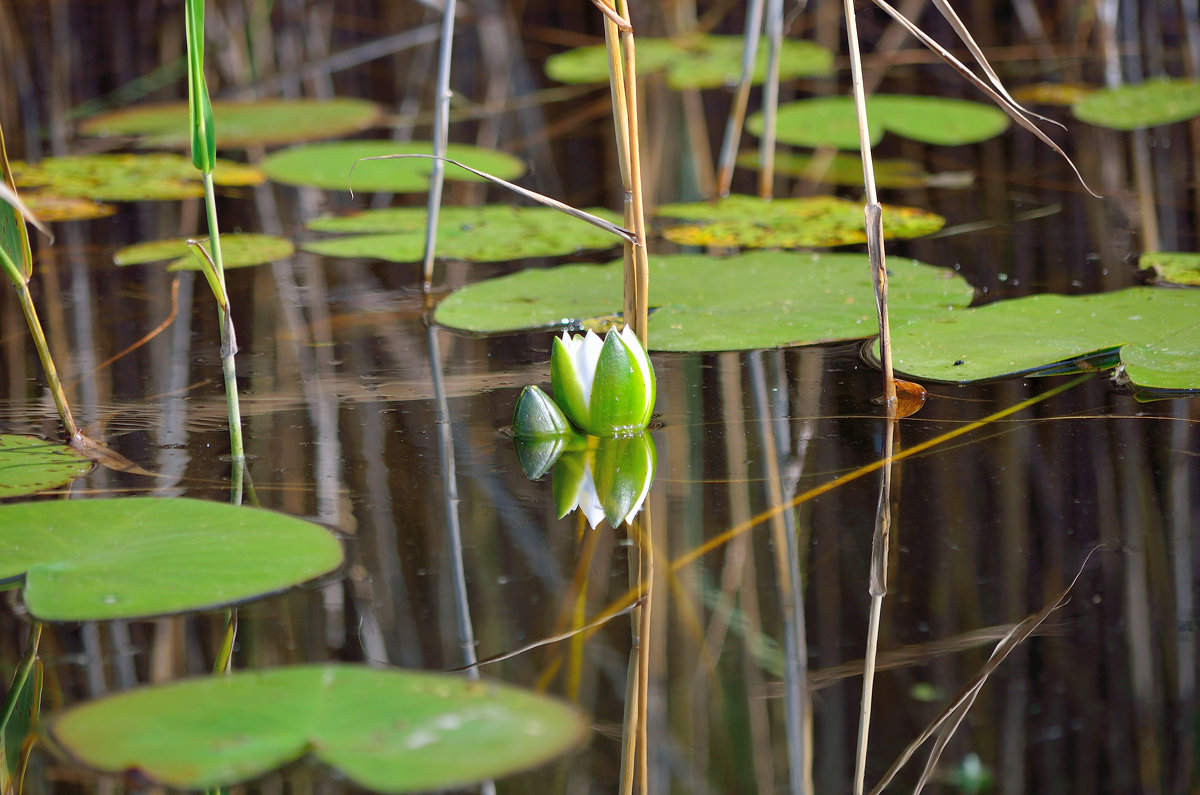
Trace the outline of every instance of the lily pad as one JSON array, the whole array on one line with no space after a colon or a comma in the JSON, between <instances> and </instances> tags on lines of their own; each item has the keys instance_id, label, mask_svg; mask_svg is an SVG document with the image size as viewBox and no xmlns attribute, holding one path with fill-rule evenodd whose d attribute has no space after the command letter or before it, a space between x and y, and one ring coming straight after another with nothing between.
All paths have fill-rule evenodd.
<instances>
[{"instance_id":1,"label":"lily pad","mask_svg":"<svg viewBox=\"0 0 1200 795\"><path fill-rule=\"evenodd\" d=\"M100 203L88 198L66 197L38 191L31 191L21 196L31 211L43 222L59 222L95 219L110 216L116 212L116 208L110 204Z\"/></svg>"},{"instance_id":2,"label":"lily pad","mask_svg":"<svg viewBox=\"0 0 1200 795\"><path fill-rule=\"evenodd\" d=\"M108 499L0 504L0 581L23 579L25 602L31 614L42 620L72 621L143 617L228 605L276 592L332 571L342 562L342 546L328 531L317 525L276 512L183 498L118 498Z\"/></svg>"},{"instance_id":3,"label":"lily pad","mask_svg":"<svg viewBox=\"0 0 1200 795\"><path fill-rule=\"evenodd\" d=\"M726 258L685 255L651 256L649 348L658 351L715 351L767 348L866 338L876 333L874 293L867 258L864 254L753 252ZM619 311L622 305L623 265L620 261L605 265L569 265L546 269L531 269L470 285L447 297L436 310L436 320L445 326L475 332L493 332L556 327ZM914 319L943 315L947 306L964 307L973 299L973 289L955 273L907 259L889 256L890 308L893 318Z\"/></svg>"},{"instance_id":4,"label":"lily pad","mask_svg":"<svg viewBox=\"0 0 1200 795\"><path fill-rule=\"evenodd\" d=\"M432 144L428 142L403 142L372 140L356 140L313 144L290 148L269 155L261 164L270 179L286 184L335 190L363 192L379 191L402 193L423 192L427 190L433 161L423 158L399 159L358 162L361 158L398 154L432 154ZM505 180L516 178L524 172L524 166L520 160L509 154L462 144L449 144L445 156ZM485 181L481 178L452 164L445 164L445 177L452 180Z\"/></svg>"},{"instance_id":5,"label":"lily pad","mask_svg":"<svg viewBox=\"0 0 1200 795\"><path fill-rule=\"evenodd\" d=\"M196 679L130 691L79 706L52 719L48 733L72 757L87 766L116 775L132 770L158 784L185 789L212 789L259 777L308 753L342 772L358 785L375 791L398 792L451 788L541 765L573 747L585 737L586 723L574 707L512 686L437 673L374 669L348 665L308 665Z\"/></svg>"},{"instance_id":6,"label":"lily pad","mask_svg":"<svg viewBox=\"0 0 1200 795\"><path fill-rule=\"evenodd\" d=\"M797 176L824 184L862 186L864 178L862 160L859 155L838 152L828 159L804 154L776 153L774 165L776 173ZM876 187L885 188L939 187L946 188L967 188L974 182L974 174L970 171L947 172L928 174L920 164L912 160L880 158L873 160ZM740 154L736 164L752 170L760 170L760 158L757 150Z\"/></svg>"},{"instance_id":7,"label":"lily pad","mask_svg":"<svg viewBox=\"0 0 1200 795\"><path fill-rule=\"evenodd\" d=\"M1065 106L1073 105L1097 90L1094 86L1069 83L1054 83L1044 82L1017 87L1012 92L1013 98L1023 104L1035 104Z\"/></svg>"},{"instance_id":8,"label":"lily pad","mask_svg":"<svg viewBox=\"0 0 1200 795\"><path fill-rule=\"evenodd\" d=\"M640 76L666 70L668 85L674 89L710 88L736 84L740 78L743 47L743 40L741 36L698 35L674 39L638 37L636 41L637 67ZM579 48L551 56L546 62L546 73L553 79L566 83L601 83L609 80L608 56L604 44ZM807 41L784 39L780 55L780 76L783 81L799 77L829 75L832 71L833 57L831 51ZM766 72L767 50L763 45L758 51L753 81L756 85L764 81Z\"/></svg>"},{"instance_id":9,"label":"lily pad","mask_svg":"<svg viewBox=\"0 0 1200 795\"><path fill-rule=\"evenodd\" d=\"M959 145L979 142L1002 134L1010 123L1006 114L993 106L964 100L925 96L895 95L872 95L866 100L871 144L879 143L886 131L914 140L935 145ZM838 96L807 99L781 105L778 112L777 137L780 142L807 147L829 147L856 151L859 147L857 120L852 96ZM763 118L761 112L748 118L747 128L757 136L763 132Z\"/></svg>"},{"instance_id":10,"label":"lily pad","mask_svg":"<svg viewBox=\"0 0 1200 795\"><path fill-rule=\"evenodd\" d=\"M437 253L441 257L477 262L564 255L590 249L604 249L620 244L621 240L608 232L550 208L492 205L479 207L443 207L439 215ZM307 227L315 231L373 233L306 243L301 246L305 250L334 257L365 257L398 262L415 262L423 259L427 210L423 207L372 210L341 217L320 218L309 223ZM616 213L591 207L588 211L620 225L621 219Z\"/></svg>"},{"instance_id":11,"label":"lily pad","mask_svg":"<svg viewBox=\"0 0 1200 795\"><path fill-rule=\"evenodd\" d=\"M15 160L12 164L17 186L41 189L42 193L69 198L85 198L102 201L173 200L203 196L202 176L187 157L169 153L151 154L105 154L51 157L33 165ZM213 173L214 184L225 186L242 186L263 181L264 175L257 169L226 160L218 160Z\"/></svg>"},{"instance_id":12,"label":"lily pad","mask_svg":"<svg viewBox=\"0 0 1200 795\"><path fill-rule=\"evenodd\" d=\"M379 106L365 100L342 98L326 100L260 100L249 102L212 102L217 147L223 149L245 148L249 146L275 146L319 139L340 137L373 126L382 116ZM186 102L131 107L105 113L83 120L79 129L85 134L104 137L136 136L139 146L150 148L184 148L190 144L189 110Z\"/></svg>"},{"instance_id":13,"label":"lily pad","mask_svg":"<svg viewBox=\"0 0 1200 795\"><path fill-rule=\"evenodd\" d=\"M248 233L221 234L222 265L226 269L256 266L288 257L294 253L294 247L290 240L269 235ZM131 245L118 250L114 255L114 263L119 266L143 264L172 259L169 270L199 270L200 266L195 255L188 250L187 238L174 238ZM208 247L208 237L200 237L200 241Z\"/></svg>"},{"instance_id":14,"label":"lily pad","mask_svg":"<svg viewBox=\"0 0 1200 795\"><path fill-rule=\"evenodd\" d=\"M735 195L713 202L664 205L658 209L658 216L701 221L697 224L671 226L663 229L663 237L682 245L759 248L827 247L865 242L863 204L828 196L765 200L756 197ZM942 228L945 222L943 217L917 208L883 205L884 233L886 238L910 238L929 234Z\"/></svg>"},{"instance_id":15,"label":"lily pad","mask_svg":"<svg viewBox=\"0 0 1200 795\"><path fill-rule=\"evenodd\" d=\"M1142 83L1097 91L1081 99L1072 106L1072 113L1080 120L1097 126L1119 130L1134 130L1169 124L1200 116L1200 81L1170 78L1155 78Z\"/></svg>"},{"instance_id":16,"label":"lily pad","mask_svg":"<svg viewBox=\"0 0 1200 795\"><path fill-rule=\"evenodd\" d=\"M31 494L58 488L87 473L92 467L91 461L82 454L68 446L33 437L5 434L0 434L0 499Z\"/></svg>"},{"instance_id":17,"label":"lily pad","mask_svg":"<svg viewBox=\"0 0 1200 795\"><path fill-rule=\"evenodd\" d=\"M1190 252L1144 252L1139 259L1139 267L1153 270L1157 281L1179 285L1200 286L1200 253Z\"/></svg>"},{"instance_id":18,"label":"lily pad","mask_svg":"<svg viewBox=\"0 0 1200 795\"><path fill-rule=\"evenodd\" d=\"M1146 389L1180 391L1200 390L1200 291L1136 287L1113 292L1086 296L1038 295L1003 301L971 309L954 308L916 322L904 321L892 325L893 359L896 370L926 380L964 382L1020 375L1038 375L1116 365L1118 359L1131 383Z\"/></svg>"}]
</instances>

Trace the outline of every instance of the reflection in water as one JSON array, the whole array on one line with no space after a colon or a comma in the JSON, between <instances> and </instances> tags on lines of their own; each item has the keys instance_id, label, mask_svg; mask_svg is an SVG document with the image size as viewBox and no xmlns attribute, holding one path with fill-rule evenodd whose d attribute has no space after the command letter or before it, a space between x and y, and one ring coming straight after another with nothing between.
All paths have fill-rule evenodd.
<instances>
[{"instance_id":1,"label":"reflection in water","mask_svg":"<svg viewBox=\"0 0 1200 795\"><path fill-rule=\"evenodd\" d=\"M1100 377L894 465L890 548L874 543L879 482L864 476L781 511L805 492L880 459L891 433L872 402L879 378L851 346L710 355L658 355L657 479L631 532L563 517L550 478L527 481L502 433L522 385L548 382L549 331L482 340L425 326L416 269L298 254L289 261L228 275L237 318L249 473L263 505L325 522L345 536L349 563L342 577L241 607L235 668L331 659L449 670L482 658L480 673L576 699L593 719L589 744L565 762L497 784L500 792L614 792L639 766L651 792L849 792L853 786L865 640L877 616L878 652L864 774L868 790L972 676L1011 627L1052 601L1100 544L1064 606L995 668L943 755L937 779L951 792L978 761L998 792L1184 792L1196 789L1197 403L1193 398L1140 404ZM884 148L945 170L975 170L973 191L905 189L890 199L939 211L953 227L988 220L987 228L897 245L898 253L964 272L986 300L1031 292L1111 289L1137 280L1127 260L1157 239L1164 249L1195 250L1194 146L1186 124L1146 133L1153 146L1076 124L1068 141L1085 174L1097 174L1108 201L1084 199L1054 156L1015 134L974 147L935 150L886 138ZM66 489L73 498L144 492L228 500L229 463L214 312L181 273L179 319L161 335L80 382L70 396L88 430L158 477L99 470ZM115 217L66 226L53 249L40 244L35 297L67 383L129 346L168 313L172 276L151 267L110 268L110 252L125 242L196 233L199 204L124 205ZM221 640L224 616L216 613L151 622L50 627L41 641L48 692L68 703L141 682L207 672ZM215 49L224 82L248 91L282 85L288 93L380 93L403 110L420 107L423 51L393 55L401 68L313 74L331 47L329 25L361 44L368 12L403 28L424 31L420 10L365 3L362 20L321 2L283 4L276 18L277 65ZM64 108L105 93L99 73L122 85L159 62L131 45L146 22L117 8L102 22L123 62L101 71L53 61L36 3L0 8L0 29L21 31L25 56L56 70L48 98L0 84L0 116L15 156L40 156L39 128L65 129ZM486 115L487 135L530 147L531 187L579 205L611 202L617 188L607 129L583 128L609 109L598 101L590 114L539 105L526 94L513 114ZM0 430L57 436L57 422L12 294L0 295ZM898 454L1063 383L1063 379L956 387L929 383L926 407L900 424ZM660 198L678 199L706 170L674 142L704 140L698 95L680 97L651 82L648 153ZM245 229L281 234L316 216L387 200L267 186L222 195L222 218ZM45 791L100 786L45 754L29 775ZM347 788L331 775L303 765L271 776L262 790ZM14 598L0 616L6 671L19 659L29 627ZM888 72L886 89L951 91L936 72L905 65ZM445 291L517 266L445 263L438 278ZM101 26L94 3L58 3L58 30ZM455 65L463 103L494 88L490 78ZM259 30L231 4L212 4L231 30ZM488 25L512 26L513 7L487 2ZM518 52L514 91L531 91L529 66ZM453 186L446 200L464 204L485 189ZM892 789L910 791L921 772L905 767ZM1092 74L1093 64L1067 57L1063 72ZM1023 57L999 47L997 61L1033 68ZM558 25L539 4L529 4L530 19ZM524 42L537 56L547 47L532 33ZM142 10L166 28L167 9Z\"/></svg>"}]
</instances>

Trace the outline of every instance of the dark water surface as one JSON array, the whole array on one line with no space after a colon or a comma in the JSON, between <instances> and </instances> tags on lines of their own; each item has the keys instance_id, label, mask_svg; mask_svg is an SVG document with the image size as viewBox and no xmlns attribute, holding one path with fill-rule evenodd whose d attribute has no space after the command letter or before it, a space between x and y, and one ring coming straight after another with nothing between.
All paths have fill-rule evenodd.
<instances>
[{"instance_id":1,"label":"dark water surface","mask_svg":"<svg viewBox=\"0 0 1200 795\"><path fill-rule=\"evenodd\" d=\"M963 771L982 764L996 793L1196 792L1200 719L1196 713L1199 472L1195 398L1140 403L1101 374L1055 398L898 464L867 778L872 783L980 668L1008 626L1041 609L1086 565L1066 604L991 675L946 751L931 791L961 792ZM344 535L348 564L338 576L243 607L235 668L340 659L439 670L463 665L461 618L469 614L477 656L488 659L591 620L631 587L628 533L556 516L550 481L527 482L503 433L522 385L548 382L549 331L480 339L426 326L417 267L297 255L277 264L229 273L238 339L249 472L262 505L325 523ZM760 513L881 456L880 378L852 345L707 355L658 355L657 478L647 504L657 559L648 710L650 793L850 792L869 604L868 579L879 482L875 473L764 519ZM228 441L215 312L203 281L151 267L112 268L115 246L203 230L200 203L127 203L110 219L59 225L53 248L40 241L34 292L79 423L160 478L97 470L68 488L72 499L148 493L228 500ZM943 170L974 170L972 188L887 191L883 199L946 214L951 235L889 246L889 251L964 272L984 300L1036 292L1091 292L1138 283L1135 256L1145 249L1196 251L1196 128L1183 123L1141 134L1116 134L1077 124L1061 139L1105 199L1090 199L1058 158L1021 131L978 146L936 149L888 138L882 150ZM26 79L0 80L0 115L13 159L86 150L97 142L73 137L65 112L177 57L184 47L180 9L134 4L15 2L0 18L0 27L24 46L7 57L31 67ZM562 762L498 783L499 792L618 792L632 622L626 614L583 636L483 667L483 674L577 700L593 722L588 745ZM48 710L135 685L209 671L224 625L217 613L151 621L57 626L43 639ZM452 126L451 139L506 147L534 164L524 183L580 205L618 202L609 118L596 90L570 102L526 107ZM599 30L593 9L481 2L463 32L454 85L465 105L538 90L542 57ZM266 76L431 20L419 8L365 3L281 3L254 39L275 49L257 68ZM1102 62L1061 4L1046 3L1047 40L1031 41L1000 5L979 4L970 19L1013 83L1103 77ZM697 172L685 149L690 102L709 134L718 137L729 96L720 91L685 98L648 86L648 168L659 202L695 196ZM58 421L11 290L0 299L0 431L59 436ZM384 101L406 122L429 105L431 54L422 48L308 80L282 80L285 95L357 95ZM320 213L370 206L373 199L268 185L223 193L220 211L226 228L306 235L300 225ZM929 404L899 427L902 450L1062 383L1046 378L961 388L931 383ZM123 790L39 752L27 783L33 792ZM247 792L352 792L324 768L305 762L246 787ZM943 68L916 64L889 70L884 89L970 96ZM259 85L220 37L210 45L214 93ZM438 266L438 294L524 265L446 263ZM5 671L21 656L28 622L11 591L1 619ZM160 335L114 362L108 361L168 316L173 279L179 278L179 318ZM665 565L729 529L754 525L673 574ZM1179 74L1179 42L1167 34L1168 48L1141 57ZM241 3L211 3L228 29L241 30ZM506 200L502 193L454 187L448 201ZM459 588L449 519L457 513L465 589ZM912 791L923 752L888 791ZM827 35L837 3L816 5L818 35ZM39 51L65 41L77 49L60 63ZM789 536L801 587L789 594L787 583ZM434 397L432 367L445 379L445 417ZM181 98L182 79L144 99ZM1145 19L1172 20L1169 10L1142 3ZM865 21L869 47L882 35L881 19ZM449 502L444 475L452 465L458 500ZM453 446L438 445L447 417Z\"/></svg>"}]
</instances>

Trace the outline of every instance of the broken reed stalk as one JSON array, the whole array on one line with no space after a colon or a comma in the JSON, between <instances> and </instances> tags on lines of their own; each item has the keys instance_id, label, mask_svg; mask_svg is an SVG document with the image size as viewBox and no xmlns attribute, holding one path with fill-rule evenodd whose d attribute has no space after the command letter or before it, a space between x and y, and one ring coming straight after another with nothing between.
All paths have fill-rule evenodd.
<instances>
[{"instance_id":1,"label":"broken reed stalk","mask_svg":"<svg viewBox=\"0 0 1200 795\"><path fill-rule=\"evenodd\" d=\"M16 276L15 269L9 270L11 263L1 248L0 257L4 260L3 264L17 290L17 294L47 380L47 385L61 419L67 436L72 442L83 436L74 419L66 399L65 392L53 361L47 341L25 280Z\"/></svg>"},{"instance_id":2,"label":"broken reed stalk","mask_svg":"<svg viewBox=\"0 0 1200 795\"><path fill-rule=\"evenodd\" d=\"M867 642L865 654L854 785L854 795L862 795L865 791L865 776L868 741L882 604L887 591L887 565L891 518L891 490L894 448L898 422L894 419L888 419L881 453L885 460L882 470L870 561L869 592L871 596Z\"/></svg>"},{"instance_id":3,"label":"broken reed stalk","mask_svg":"<svg viewBox=\"0 0 1200 795\"><path fill-rule=\"evenodd\" d=\"M893 371L890 332L887 301L888 287L883 239L882 214L876 190L863 82L861 54L858 39L854 0L844 0L848 45L851 62L852 80L866 193L865 224L869 260L874 284L880 340L880 363L884 381L884 403L889 419L894 418L896 410L896 392Z\"/></svg>"},{"instance_id":4,"label":"broken reed stalk","mask_svg":"<svg viewBox=\"0 0 1200 795\"><path fill-rule=\"evenodd\" d=\"M448 120L450 97L450 77L456 7L456 0L446 0L443 10L443 18L441 28L433 129L433 151L434 157L427 203L427 219L422 271L423 279L423 291L427 296L431 291L438 223L443 190L445 165L442 159L446 153L448 138Z\"/></svg>"},{"instance_id":5,"label":"broken reed stalk","mask_svg":"<svg viewBox=\"0 0 1200 795\"><path fill-rule=\"evenodd\" d=\"M189 119L193 165L203 174L206 216L209 230L211 263L216 279L209 282L219 306L220 352L225 386L231 448L233 503L240 504L242 491L241 486L245 460L235 362L237 346L223 267L212 173L215 163L215 132L212 110L204 74L204 0L186 0L185 31L188 65Z\"/></svg>"},{"instance_id":6,"label":"broken reed stalk","mask_svg":"<svg viewBox=\"0 0 1200 795\"><path fill-rule=\"evenodd\" d=\"M648 260L640 159L635 42L627 0L617 0L616 7L607 0L591 0L605 17L606 46L609 58L610 82L619 161L624 192L624 225L633 232L634 241L625 243L624 300L623 311L626 324L632 326L643 345L647 346L648 288Z\"/></svg>"}]
</instances>

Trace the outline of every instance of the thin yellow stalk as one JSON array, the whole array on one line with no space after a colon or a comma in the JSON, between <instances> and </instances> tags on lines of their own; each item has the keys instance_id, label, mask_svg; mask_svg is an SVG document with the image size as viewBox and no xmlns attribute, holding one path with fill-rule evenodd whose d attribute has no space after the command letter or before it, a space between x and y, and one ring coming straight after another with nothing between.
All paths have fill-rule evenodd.
<instances>
[{"instance_id":1,"label":"thin yellow stalk","mask_svg":"<svg viewBox=\"0 0 1200 795\"><path fill-rule=\"evenodd\" d=\"M40 360L47 379L47 383L68 437L73 440L81 436L81 431L76 424L66 399L65 392L50 354L49 347L27 285L24 281L14 282L17 289L17 293Z\"/></svg>"},{"instance_id":2,"label":"thin yellow stalk","mask_svg":"<svg viewBox=\"0 0 1200 795\"><path fill-rule=\"evenodd\" d=\"M632 217L626 225L634 232L636 243L627 247L632 249L632 266L627 261L625 281L625 314L627 323L632 324L643 346L648 346L648 262L640 158L636 79L636 66L634 36L632 30L622 30L621 34L622 52L624 57L625 85L630 162L630 182L629 189L632 211Z\"/></svg>"},{"instance_id":3,"label":"thin yellow stalk","mask_svg":"<svg viewBox=\"0 0 1200 795\"><path fill-rule=\"evenodd\" d=\"M872 162L870 138L868 131L861 58L853 0L844 0L849 52L851 61L852 78L866 193L865 224L868 252L875 290L880 341L880 360L884 378L884 402L889 418L894 417L896 410L896 396L892 360L890 329L887 301L888 287L882 229L882 211L878 201Z\"/></svg>"}]
</instances>

